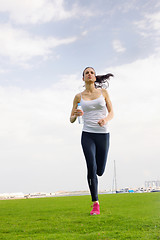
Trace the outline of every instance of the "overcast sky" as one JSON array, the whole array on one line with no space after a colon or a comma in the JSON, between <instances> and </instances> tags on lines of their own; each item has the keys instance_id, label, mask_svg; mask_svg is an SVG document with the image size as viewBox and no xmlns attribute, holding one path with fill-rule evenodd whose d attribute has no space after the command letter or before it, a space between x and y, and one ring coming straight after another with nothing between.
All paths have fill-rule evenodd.
<instances>
[{"instance_id":1,"label":"overcast sky","mask_svg":"<svg viewBox=\"0 0 160 240\"><path fill-rule=\"evenodd\" d=\"M134 0L130 1L124 0L101 0L97 1L81 0L8 0L4 1L0 0L0 150L0 193L11 192L44 192L88 190L86 175L86 166L80 143L82 126L77 123L71 124L69 120L74 95L82 90L82 71L87 66L93 66L98 74L112 73L116 76L110 80L109 94L112 101L115 114L114 118L110 123L111 140L107 166L105 173L99 180L99 186L101 190L111 189L113 181L113 163L116 162L117 180L118 188L129 187L142 187L147 180L160 180L160 147L159 143L160 129L160 36L160 2L156 0Z\"/></svg>"}]
</instances>

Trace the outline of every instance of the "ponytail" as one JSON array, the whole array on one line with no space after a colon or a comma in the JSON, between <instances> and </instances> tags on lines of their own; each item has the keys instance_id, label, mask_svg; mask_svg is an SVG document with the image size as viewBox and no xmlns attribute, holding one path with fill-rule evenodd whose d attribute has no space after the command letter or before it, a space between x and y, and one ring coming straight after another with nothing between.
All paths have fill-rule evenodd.
<instances>
[{"instance_id":1,"label":"ponytail","mask_svg":"<svg viewBox=\"0 0 160 240\"><path fill-rule=\"evenodd\" d=\"M110 73L109 73L105 75L98 75L96 76L95 87L98 88L108 88L109 86L109 82L108 81L110 77L114 77L114 75Z\"/></svg>"}]
</instances>

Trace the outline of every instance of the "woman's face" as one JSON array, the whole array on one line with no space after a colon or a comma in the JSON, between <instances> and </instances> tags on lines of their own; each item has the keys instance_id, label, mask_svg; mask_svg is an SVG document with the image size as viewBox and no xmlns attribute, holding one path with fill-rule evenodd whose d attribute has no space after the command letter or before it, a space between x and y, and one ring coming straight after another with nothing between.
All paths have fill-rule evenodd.
<instances>
[{"instance_id":1,"label":"woman's face","mask_svg":"<svg viewBox=\"0 0 160 240\"><path fill-rule=\"evenodd\" d=\"M88 68L84 70L84 74L83 79L85 82L95 82L96 81L96 77L95 70L92 68Z\"/></svg>"}]
</instances>

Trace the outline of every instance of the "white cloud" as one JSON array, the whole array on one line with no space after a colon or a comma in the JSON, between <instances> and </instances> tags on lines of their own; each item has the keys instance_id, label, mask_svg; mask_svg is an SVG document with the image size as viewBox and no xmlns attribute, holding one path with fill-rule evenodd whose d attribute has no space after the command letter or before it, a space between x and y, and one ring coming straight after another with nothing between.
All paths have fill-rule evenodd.
<instances>
[{"instance_id":1,"label":"white cloud","mask_svg":"<svg viewBox=\"0 0 160 240\"><path fill-rule=\"evenodd\" d=\"M0 158L3 163L0 170L4 173L0 176L1 180L9 173L10 178L14 178L14 186L7 181L5 183L4 189L1 189L2 192L7 191L11 191L11 189L22 189L26 192L40 190L38 191L43 191L43 186L48 191L65 190L69 186L73 186L72 179L67 177L69 173L74 179L78 174L73 173L68 168L68 164L77 169L77 163L82 156L80 152L75 161L73 154L76 149L80 149L79 142L79 138L73 140L72 137L79 134L80 128L79 124L72 125L69 121L74 93L73 89L74 83L71 85L63 78L61 83L54 84L51 88L37 91L23 90L19 88L9 87L4 88L0 86L0 109L1 113L0 124L0 144L3 149L0 154ZM76 76L68 76L68 79L72 79L76 82ZM26 184L24 179L28 178L28 174L30 175L28 182ZM45 176L45 185L42 180L42 176ZM29 182L32 178L33 185ZM77 186L80 190L82 186L80 182L80 187ZM19 179L21 176L21 183L19 183ZM66 85L68 89L64 91ZM64 183L64 178L68 179ZM63 179L60 178L63 173ZM63 87L60 89L60 85ZM79 166L81 168L81 162Z\"/></svg>"},{"instance_id":2,"label":"white cloud","mask_svg":"<svg viewBox=\"0 0 160 240\"><path fill-rule=\"evenodd\" d=\"M160 101L159 90L160 92L160 84L158 76L160 75L160 67L159 69L160 61L160 57L154 55L147 58L138 60L132 63L126 64L115 68L111 71L115 75L115 79L112 79L110 82L113 86L116 92L115 96L115 100L118 104L117 110L122 121L126 121L127 119L131 122L139 123L140 121L148 123L154 121L158 121L160 114L158 105ZM123 109L123 115L118 109L124 107L128 107ZM135 118L136 114L139 117ZM120 99L117 99L119 95ZM118 92L121 91L121 93Z\"/></svg>"},{"instance_id":3,"label":"white cloud","mask_svg":"<svg viewBox=\"0 0 160 240\"><path fill-rule=\"evenodd\" d=\"M63 0L22 0L24 1L18 0L9 0L5 1L0 1L0 11L3 12L7 12L9 15L9 19L14 22L18 24L35 24L46 23L52 21L58 21L67 19L79 16L85 16L89 17L94 15L92 11L84 9L80 9L80 8L75 2L67 11L65 8L65 1Z\"/></svg>"},{"instance_id":4,"label":"white cloud","mask_svg":"<svg viewBox=\"0 0 160 240\"><path fill-rule=\"evenodd\" d=\"M13 0L9 0L5 1L0 1L0 11L4 12L8 12L11 20L19 24L23 24L30 23L30 24L43 23L48 22L53 20L56 21L69 18L75 16L75 11L73 8L69 11L65 10L64 5L64 0L35 0L22 0L24 1L19 0L11 1Z\"/></svg>"},{"instance_id":5,"label":"white cloud","mask_svg":"<svg viewBox=\"0 0 160 240\"><path fill-rule=\"evenodd\" d=\"M82 36L86 36L88 33L87 29L86 31L85 29L82 33Z\"/></svg>"},{"instance_id":6,"label":"white cloud","mask_svg":"<svg viewBox=\"0 0 160 240\"><path fill-rule=\"evenodd\" d=\"M0 55L3 56L8 57L14 62L21 64L33 58L34 57L41 57L46 58L52 54L52 50L56 47L62 45L69 44L75 41L76 41L76 37L74 37L62 39L51 37L46 38L33 36L27 32L21 29L15 28L14 28L8 24L3 25L2 23L0 26L1 30L0 41L1 48L0 49Z\"/></svg>"},{"instance_id":7,"label":"white cloud","mask_svg":"<svg viewBox=\"0 0 160 240\"><path fill-rule=\"evenodd\" d=\"M0 74L4 74L5 73L9 71L2 68L0 68Z\"/></svg>"},{"instance_id":8,"label":"white cloud","mask_svg":"<svg viewBox=\"0 0 160 240\"><path fill-rule=\"evenodd\" d=\"M155 30L160 32L160 12L156 12L158 13L150 14L149 14L145 16L148 23L149 22L150 23L150 27L154 29Z\"/></svg>"},{"instance_id":9,"label":"white cloud","mask_svg":"<svg viewBox=\"0 0 160 240\"><path fill-rule=\"evenodd\" d=\"M150 36L154 36L155 38L155 33L157 37L158 36L160 35L160 12L156 12L152 14L144 14L143 19L139 21L135 21L134 23L136 26L140 31L141 35L142 35L146 37Z\"/></svg>"},{"instance_id":10,"label":"white cloud","mask_svg":"<svg viewBox=\"0 0 160 240\"><path fill-rule=\"evenodd\" d=\"M120 3L120 4L115 7L119 9L117 10L120 11L124 13L130 12L129 11L137 8L136 1L138 0L132 0L134 1L127 2L125 1Z\"/></svg>"},{"instance_id":11,"label":"white cloud","mask_svg":"<svg viewBox=\"0 0 160 240\"><path fill-rule=\"evenodd\" d=\"M109 91L114 108L115 116L110 124L111 128L111 140L110 159L116 159L117 163L117 175L119 186L125 187L124 180L121 179L126 179L127 184L130 186L138 186L140 182L144 183L145 180L149 180L146 175L146 171L150 171L150 179L159 179L159 174L158 170L160 167L158 157L160 153L159 145L160 123L160 110L159 106L160 100L160 94L159 96L160 86L159 78L160 72L160 56L152 56L145 59L141 59L131 63L111 68L110 70L115 76L115 78L111 79ZM136 179L134 178L136 173Z\"/></svg>"},{"instance_id":12,"label":"white cloud","mask_svg":"<svg viewBox=\"0 0 160 240\"><path fill-rule=\"evenodd\" d=\"M121 53L125 52L126 50L123 46L121 42L118 40L114 40L112 44L113 48L116 52Z\"/></svg>"}]
</instances>

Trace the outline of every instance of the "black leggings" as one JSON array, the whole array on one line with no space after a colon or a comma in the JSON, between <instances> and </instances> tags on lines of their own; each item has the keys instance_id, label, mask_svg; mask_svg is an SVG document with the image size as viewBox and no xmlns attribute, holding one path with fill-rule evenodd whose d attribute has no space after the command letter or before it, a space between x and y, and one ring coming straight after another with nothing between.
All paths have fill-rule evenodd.
<instances>
[{"instance_id":1,"label":"black leggings","mask_svg":"<svg viewBox=\"0 0 160 240\"><path fill-rule=\"evenodd\" d=\"M82 132L81 142L84 154L86 160L88 173L87 174L88 183L92 199L92 201L97 201L98 199L98 182L97 175L102 176L104 172L106 164L109 147L109 142L110 134L108 133L96 133Z\"/></svg>"}]
</instances>

